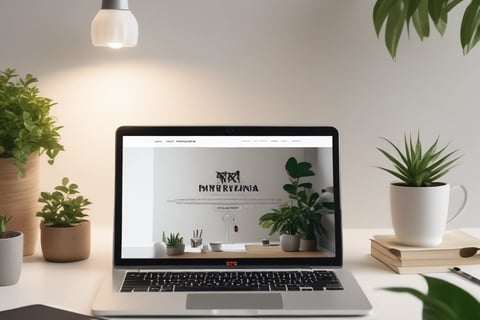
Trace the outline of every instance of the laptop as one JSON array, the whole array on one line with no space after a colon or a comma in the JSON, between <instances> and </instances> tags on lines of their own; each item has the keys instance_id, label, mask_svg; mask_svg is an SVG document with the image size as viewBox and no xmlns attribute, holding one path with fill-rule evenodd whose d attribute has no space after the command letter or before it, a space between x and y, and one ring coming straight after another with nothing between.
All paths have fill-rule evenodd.
<instances>
[{"instance_id":1,"label":"laptop","mask_svg":"<svg viewBox=\"0 0 480 320\"><path fill-rule=\"evenodd\" d=\"M342 268L342 237L339 176L338 131L332 127L220 126L124 126L116 130L113 270L101 286L92 307L92 313L101 317L204 316L298 316L367 315L373 308L352 274Z\"/></svg>"}]
</instances>

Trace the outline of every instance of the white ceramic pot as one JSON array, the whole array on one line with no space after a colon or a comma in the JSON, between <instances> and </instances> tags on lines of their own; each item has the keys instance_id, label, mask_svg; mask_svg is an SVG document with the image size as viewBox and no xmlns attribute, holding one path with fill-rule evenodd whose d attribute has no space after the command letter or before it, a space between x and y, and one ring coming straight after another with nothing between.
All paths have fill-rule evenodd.
<instances>
[{"instance_id":1,"label":"white ceramic pot","mask_svg":"<svg viewBox=\"0 0 480 320\"><path fill-rule=\"evenodd\" d=\"M23 233L15 231L6 231L6 237L0 238L0 286L6 286L16 284L18 281L21 273L23 258L23 242L24 238Z\"/></svg>"},{"instance_id":2,"label":"white ceramic pot","mask_svg":"<svg viewBox=\"0 0 480 320\"><path fill-rule=\"evenodd\" d=\"M153 257L156 258L160 258L165 256L166 254L167 248L166 244L162 241L163 242L155 242L153 245Z\"/></svg>"},{"instance_id":3,"label":"white ceramic pot","mask_svg":"<svg viewBox=\"0 0 480 320\"><path fill-rule=\"evenodd\" d=\"M447 223L451 221L459 215L465 206L467 199L467 190L462 186L455 186L451 188L449 184L443 183L435 186L427 187L409 187L396 184L391 184L390 189L390 198L392 223L397 241L405 245L427 247L431 247L439 245L442 241L444 231ZM464 199L459 209L453 213L449 215L449 204L450 194L452 189L459 189L463 191Z\"/></svg>"},{"instance_id":4,"label":"white ceramic pot","mask_svg":"<svg viewBox=\"0 0 480 320\"><path fill-rule=\"evenodd\" d=\"M290 252L298 251L300 246L300 235L295 235L283 234L281 235L280 236L280 246L283 251Z\"/></svg>"}]
</instances>

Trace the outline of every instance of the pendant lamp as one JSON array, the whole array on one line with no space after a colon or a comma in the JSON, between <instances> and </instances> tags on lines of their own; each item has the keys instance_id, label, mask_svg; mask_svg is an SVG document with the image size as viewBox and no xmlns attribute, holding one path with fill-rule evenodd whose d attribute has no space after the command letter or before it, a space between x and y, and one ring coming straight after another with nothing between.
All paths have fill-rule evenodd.
<instances>
[{"instance_id":1,"label":"pendant lamp","mask_svg":"<svg viewBox=\"0 0 480 320\"><path fill-rule=\"evenodd\" d=\"M106 46L112 48L133 47L137 45L138 35L138 24L135 17L129 9L128 4L128 0L102 0L102 5L101 9L94 18L91 25L91 34L92 44L95 46Z\"/></svg>"}]
</instances>

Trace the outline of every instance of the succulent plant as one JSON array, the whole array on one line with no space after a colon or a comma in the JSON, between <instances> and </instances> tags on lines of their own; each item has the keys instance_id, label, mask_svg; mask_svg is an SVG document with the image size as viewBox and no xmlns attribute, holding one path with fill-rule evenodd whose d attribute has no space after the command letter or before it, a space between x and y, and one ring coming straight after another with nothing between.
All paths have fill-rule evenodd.
<instances>
[{"instance_id":1,"label":"succulent plant","mask_svg":"<svg viewBox=\"0 0 480 320\"><path fill-rule=\"evenodd\" d=\"M450 169L456 165L456 163L461 156L453 157L459 150L455 150L448 153L444 154L448 145L438 149L439 137L424 153L420 137L418 132L415 144L411 135L407 140L406 134L404 137L404 151L400 150L393 142L385 138L381 138L394 148L399 158L397 158L390 153L381 148L376 148L392 162L395 170L379 167L381 169L391 174L401 180L404 185L416 187L426 187L435 185L441 177L448 173Z\"/></svg>"},{"instance_id":2,"label":"succulent plant","mask_svg":"<svg viewBox=\"0 0 480 320\"><path fill-rule=\"evenodd\" d=\"M181 237L179 233L173 234L175 233L170 233L166 240L166 245L169 247L178 247L182 245L183 243L183 237Z\"/></svg>"},{"instance_id":3,"label":"succulent plant","mask_svg":"<svg viewBox=\"0 0 480 320\"><path fill-rule=\"evenodd\" d=\"M6 227L8 223L11 220L12 216L0 215L0 238L6 231Z\"/></svg>"}]
</instances>

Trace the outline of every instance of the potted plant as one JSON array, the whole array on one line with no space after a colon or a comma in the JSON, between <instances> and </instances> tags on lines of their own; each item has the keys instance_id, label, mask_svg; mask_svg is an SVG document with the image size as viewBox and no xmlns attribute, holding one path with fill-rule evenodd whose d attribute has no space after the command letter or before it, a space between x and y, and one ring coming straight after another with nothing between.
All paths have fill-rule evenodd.
<instances>
[{"instance_id":1,"label":"potted plant","mask_svg":"<svg viewBox=\"0 0 480 320\"><path fill-rule=\"evenodd\" d=\"M86 198L79 194L78 185L73 183L70 184L68 178L64 177L60 185L56 186L52 193L46 192L42 192L38 201L43 204L43 208L36 214L43 219L40 225L41 235L41 246L43 255L46 260L56 262L69 262L87 259L90 254L90 222L84 218L89 215L84 213L92 203Z\"/></svg>"},{"instance_id":2,"label":"potted plant","mask_svg":"<svg viewBox=\"0 0 480 320\"><path fill-rule=\"evenodd\" d=\"M458 149L444 154L448 145L438 149L439 137L425 152L420 139L419 133L414 144L411 134L409 139L404 135L404 151L402 151L390 140L383 138L388 144L392 146L397 154L398 158L381 148L377 148L386 158L392 162L394 169L379 167L402 181L390 184L390 200L392 223L397 240L406 245L431 247L441 243L447 221L453 220L462 210L466 204L467 196L466 189L462 186L456 186L451 188L458 188L464 192L464 200L459 209L448 219L449 212L450 184L439 181L457 162L460 157L455 155Z\"/></svg>"},{"instance_id":3,"label":"potted plant","mask_svg":"<svg viewBox=\"0 0 480 320\"><path fill-rule=\"evenodd\" d=\"M17 75L14 69L7 69L0 72L0 212L11 212L12 218L10 225L12 229L20 231L24 234L24 254L29 255L33 253L37 237L37 222L34 215L37 210L37 199L39 191L39 155L45 153L49 158L48 163L53 164L55 158L64 148L59 142L59 132L60 127L55 125L55 120L50 114L51 107L56 104L49 99L39 96L39 90L36 86L38 80L30 74L22 78Z\"/></svg>"},{"instance_id":4,"label":"potted plant","mask_svg":"<svg viewBox=\"0 0 480 320\"><path fill-rule=\"evenodd\" d=\"M272 211L263 215L259 218L259 224L265 228L270 228L270 235L276 232L281 233L280 242L281 246L284 251L296 251L300 248L303 250L316 250L317 240L317 235L325 234L321 223L322 211L323 206L319 200L321 196L317 193L312 191L312 183L303 181L302 178L314 176L315 174L311 169L312 165L307 162L298 162L293 156L286 161L285 167L290 183L284 184L283 189L288 193L290 201L283 205L278 209L272 209Z\"/></svg>"},{"instance_id":5,"label":"potted plant","mask_svg":"<svg viewBox=\"0 0 480 320\"><path fill-rule=\"evenodd\" d=\"M23 233L16 231L7 231L6 227L11 219L11 216L0 215L0 286L6 286L16 284L18 281L20 276L23 259Z\"/></svg>"},{"instance_id":6,"label":"potted plant","mask_svg":"<svg viewBox=\"0 0 480 320\"><path fill-rule=\"evenodd\" d=\"M265 228L270 228L269 234L271 235L277 232L280 233L280 245L282 250L290 252L291 251L298 251L300 244L300 235L298 231L300 224L300 216L298 211L298 207L287 205L289 204L284 204L278 209L272 209L272 211L263 215L259 219L259 225Z\"/></svg>"},{"instance_id":7,"label":"potted plant","mask_svg":"<svg viewBox=\"0 0 480 320\"><path fill-rule=\"evenodd\" d=\"M175 233L170 233L166 240L167 250L167 255L172 256L181 254L184 252L185 246L183 242L183 237L181 237L179 233L173 234Z\"/></svg>"}]
</instances>

